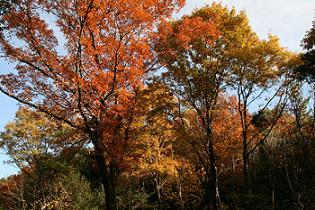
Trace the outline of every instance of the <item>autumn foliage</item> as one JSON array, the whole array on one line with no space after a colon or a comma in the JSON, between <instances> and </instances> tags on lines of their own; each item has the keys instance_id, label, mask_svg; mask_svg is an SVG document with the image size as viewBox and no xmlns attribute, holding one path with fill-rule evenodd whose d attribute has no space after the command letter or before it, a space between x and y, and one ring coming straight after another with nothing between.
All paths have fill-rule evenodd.
<instances>
[{"instance_id":1,"label":"autumn foliage","mask_svg":"<svg viewBox=\"0 0 315 210\"><path fill-rule=\"evenodd\" d=\"M0 209L156 209L254 209L312 209L314 191L308 186L315 186L313 172L314 167L314 108L302 93L307 84L313 87L311 75L302 75L301 68L311 68L304 58L281 47L278 37L271 35L266 40L260 39L250 26L245 12L227 8L215 2L176 20L171 17L184 6L184 0L19 0L15 1L0 1L4 8L0 13L0 46L4 59L13 64L16 69L9 73L2 71L0 75L0 92L20 102L20 107L13 121L7 124L0 136L0 146L10 157L10 162L21 168L19 174L0 181ZM309 46L312 30L304 40L306 49L312 50Z\"/></svg>"}]
</instances>

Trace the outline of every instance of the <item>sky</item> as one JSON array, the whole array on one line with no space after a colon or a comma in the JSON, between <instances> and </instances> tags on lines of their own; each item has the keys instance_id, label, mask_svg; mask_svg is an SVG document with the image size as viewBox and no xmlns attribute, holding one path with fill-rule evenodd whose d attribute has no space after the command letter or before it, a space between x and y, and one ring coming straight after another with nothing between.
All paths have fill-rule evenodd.
<instances>
[{"instance_id":1,"label":"sky","mask_svg":"<svg viewBox=\"0 0 315 210\"><path fill-rule=\"evenodd\" d=\"M315 0L221 0L222 4L226 5L230 8L235 7L238 11L245 10L249 18L250 23L254 31L262 38L267 38L270 33L279 37L282 45L292 51L297 52L301 52L300 42L304 36L306 31L310 29L312 25L312 21L315 17ZM3 131L5 124L13 120L17 109L17 102L7 97L0 93L0 131ZM175 17L179 17L184 14L188 14L193 10L201 7L207 4L211 4L213 0L186 0L186 5L182 11L175 15ZM5 152L0 150L0 178L19 172L17 168L11 165L2 163L9 158L3 154ZM8 64L9 63L0 59L0 74L7 73L13 70L13 66Z\"/></svg>"}]
</instances>

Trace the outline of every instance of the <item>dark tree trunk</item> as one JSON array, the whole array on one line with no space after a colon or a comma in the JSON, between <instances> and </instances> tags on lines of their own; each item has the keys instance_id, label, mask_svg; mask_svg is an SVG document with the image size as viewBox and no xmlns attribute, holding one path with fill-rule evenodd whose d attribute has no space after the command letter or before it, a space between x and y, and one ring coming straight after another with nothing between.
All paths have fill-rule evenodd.
<instances>
[{"instance_id":1,"label":"dark tree trunk","mask_svg":"<svg viewBox=\"0 0 315 210\"><path fill-rule=\"evenodd\" d=\"M182 210L186 208L185 207L184 201L182 195L182 184L180 179L179 185L179 189L177 190L180 192L178 192L180 200L180 205Z\"/></svg>"},{"instance_id":2,"label":"dark tree trunk","mask_svg":"<svg viewBox=\"0 0 315 210\"><path fill-rule=\"evenodd\" d=\"M236 181L235 177L236 171L235 161L235 157L233 154L232 161L232 192L235 193L235 187Z\"/></svg>"},{"instance_id":3,"label":"dark tree trunk","mask_svg":"<svg viewBox=\"0 0 315 210\"><path fill-rule=\"evenodd\" d=\"M220 198L218 180L217 169L216 165L216 161L213 143L212 140L211 129L208 129L207 133L208 143L209 156L210 166L210 177L209 184L211 195L212 205L214 210L216 210L220 209L221 202Z\"/></svg>"},{"instance_id":4,"label":"dark tree trunk","mask_svg":"<svg viewBox=\"0 0 315 210\"><path fill-rule=\"evenodd\" d=\"M108 157L107 153L106 152L100 144L100 138L96 138L98 139L93 139L93 142L95 150L96 160L99 170L101 178L101 181L104 188L105 194L105 204L106 202L104 209L107 210L117 210L116 190L117 184L118 172L118 168L117 163L116 163Z\"/></svg>"},{"instance_id":5,"label":"dark tree trunk","mask_svg":"<svg viewBox=\"0 0 315 210\"><path fill-rule=\"evenodd\" d=\"M107 210L117 210L116 190L117 182L117 175L112 173L114 169L110 167L107 167L106 170L106 179L103 180L103 183L105 191L105 196L106 206Z\"/></svg>"},{"instance_id":6,"label":"dark tree trunk","mask_svg":"<svg viewBox=\"0 0 315 210\"><path fill-rule=\"evenodd\" d=\"M248 165L248 154L247 137L247 132L245 131L243 131L243 156L242 154L243 162L243 174L246 188L249 189L249 182Z\"/></svg>"},{"instance_id":7,"label":"dark tree trunk","mask_svg":"<svg viewBox=\"0 0 315 210\"><path fill-rule=\"evenodd\" d=\"M161 210L162 210L162 206L161 195L161 186L160 184L158 175L155 175L154 182L155 180L155 186L157 195L158 203L158 209Z\"/></svg>"}]
</instances>

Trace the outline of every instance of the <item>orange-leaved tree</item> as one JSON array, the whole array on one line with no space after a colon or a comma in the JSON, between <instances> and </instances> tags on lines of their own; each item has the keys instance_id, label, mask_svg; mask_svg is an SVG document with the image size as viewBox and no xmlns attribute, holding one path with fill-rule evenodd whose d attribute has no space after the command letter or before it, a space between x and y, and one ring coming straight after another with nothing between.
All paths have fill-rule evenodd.
<instances>
[{"instance_id":1,"label":"orange-leaved tree","mask_svg":"<svg viewBox=\"0 0 315 210\"><path fill-rule=\"evenodd\" d=\"M154 58L150 44L150 36L159 23L170 17L173 11L183 6L184 0L85 0L75 1L59 0L55 1L45 0L21 0L18 5L11 6L10 11L1 16L2 29L0 33L0 44L4 57L15 64L16 73L0 75L0 88L1 92L28 106L32 107L87 133L90 137L94 146L98 165L102 176L102 181L106 194L106 206L108 210L117 209L116 200L116 184L120 169L120 165L124 157L128 135L128 130L136 110L136 94L143 81L143 74L152 67Z\"/></svg>"},{"instance_id":2,"label":"orange-leaved tree","mask_svg":"<svg viewBox=\"0 0 315 210\"><path fill-rule=\"evenodd\" d=\"M217 29L216 12L211 8L207 8L196 11L190 16L184 17L159 30L165 36L160 36L156 45L156 48L159 53L161 64L165 66L167 71L163 75L164 82L178 99L178 123L180 131L186 130L187 126L183 118L183 114L187 110L191 110L198 115L200 125L203 131L199 137L203 142L205 146L203 151L207 156L207 160L209 167L205 165L207 177L207 189L211 195L207 199L208 206L213 206L213 209L218 209L220 205L220 199L217 172L216 159L216 153L214 147L214 142L212 126L213 118L211 111L215 109L219 93L221 92L224 85L224 80L229 66L224 62L220 62L218 54L224 47L217 41L220 35ZM209 15L202 13L204 9L214 14Z\"/></svg>"}]
</instances>

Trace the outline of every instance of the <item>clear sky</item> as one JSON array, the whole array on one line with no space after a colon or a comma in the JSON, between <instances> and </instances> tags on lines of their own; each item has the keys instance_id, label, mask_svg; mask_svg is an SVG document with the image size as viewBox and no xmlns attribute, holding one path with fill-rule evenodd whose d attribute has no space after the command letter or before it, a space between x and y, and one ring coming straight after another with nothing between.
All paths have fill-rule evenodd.
<instances>
[{"instance_id":1,"label":"clear sky","mask_svg":"<svg viewBox=\"0 0 315 210\"><path fill-rule=\"evenodd\" d=\"M290 50L298 52L301 51L300 44L306 30L310 29L312 25L312 21L315 16L315 0L222 0L221 2L231 8L234 6L237 10L246 10L251 25L260 37L265 38L271 33L279 37L282 45ZM13 119L17 108L17 104L14 100L7 97L0 93L0 131L4 129L5 124ZM183 14L189 14L192 10L213 2L212 0L186 0L186 6L180 13L175 16L179 17ZM0 151L0 178L17 172L17 168L3 163L7 158L3 153L3 151ZM12 71L12 65L8 65L8 63L0 59L0 74Z\"/></svg>"}]
</instances>

